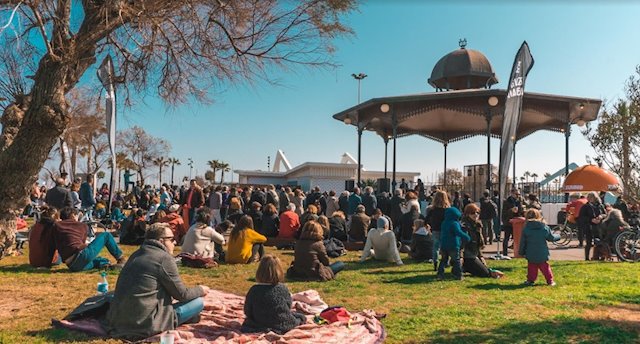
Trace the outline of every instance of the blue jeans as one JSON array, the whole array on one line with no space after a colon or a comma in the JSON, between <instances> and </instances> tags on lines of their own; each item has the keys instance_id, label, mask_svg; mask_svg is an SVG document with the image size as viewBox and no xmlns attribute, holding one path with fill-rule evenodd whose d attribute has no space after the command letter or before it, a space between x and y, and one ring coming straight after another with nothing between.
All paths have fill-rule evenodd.
<instances>
[{"instance_id":1,"label":"blue jeans","mask_svg":"<svg viewBox=\"0 0 640 344\"><path fill-rule=\"evenodd\" d=\"M433 233L432 231L433 243L433 248L432 255L434 267L437 266L439 253L440 247L440 232L438 231L434 231Z\"/></svg>"},{"instance_id":2,"label":"blue jeans","mask_svg":"<svg viewBox=\"0 0 640 344\"><path fill-rule=\"evenodd\" d=\"M204 308L203 297L199 297L189 301L187 301L176 303L172 305L175 311L178 322L178 326L186 322L199 314Z\"/></svg>"},{"instance_id":3,"label":"blue jeans","mask_svg":"<svg viewBox=\"0 0 640 344\"><path fill-rule=\"evenodd\" d=\"M110 254L116 259L121 258L123 254L110 233L104 232L106 233L99 233L91 243L86 248L79 252L74 260L69 267L70 270L75 272L89 270L103 266L108 264L108 260L97 256L104 247L106 247Z\"/></svg>"},{"instance_id":4,"label":"blue jeans","mask_svg":"<svg viewBox=\"0 0 640 344\"><path fill-rule=\"evenodd\" d=\"M443 250L442 255L442 259L438 267L438 273L437 271L438 276L444 276L445 267L449 260L453 261L452 262L452 274L457 278L462 277L462 273L460 261L460 252L457 248L453 250Z\"/></svg>"},{"instance_id":5,"label":"blue jeans","mask_svg":"<svg viewBox=\"0 0 640 344\"><path fill-rule=\"evenodd\" d=\"M332 271L334 274L334 275L343 270L344 270L345 266L346 265L342 262L338 261L339 262L335 262L329 265L329 267Z\"/></svg>"}]
</instances>

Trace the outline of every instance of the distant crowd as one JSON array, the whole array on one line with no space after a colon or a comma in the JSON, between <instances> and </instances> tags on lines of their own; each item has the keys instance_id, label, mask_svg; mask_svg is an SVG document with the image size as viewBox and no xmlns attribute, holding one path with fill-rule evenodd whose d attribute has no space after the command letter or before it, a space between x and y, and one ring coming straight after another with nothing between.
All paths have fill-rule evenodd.
<instances>
[{"instance_id":1,"label":"distant crowd","mask_svg":"<svg viewBox=\"0 0 640 344\"><path fill-rule=\"evenodd\" d=\"M29 232L29 258L32 266L45 267L64 263L72 272L101 268L122 269L107 316L109 333L116 337L143 338L188 322L197 322L208 288L201 286L187 289L181 281L173 254L176 245L181 246L180 260L184 266L211 268L221 264L242 264L260 262L256 275L257 283L246 296L245 312L248 317L242 329L249 332L273 330L282 334L305 320L290 310L291 299L283 279L330 281L346 267L342 261L330 261L345 254L345 248L361 250L360 262L371 258L403 266L402 253L412 260L432 264L438 280L445 279L445 269L451 265L453 277L462 281L464 273L479 277L500 278L503 273L488 266L482 252L488 244L502 241L502 254L507 255L513 230L513 218L523 217L526 222L518 252L529 261L526 284L533 286L541 270L548 285L555 285L546 242L557 240L543 220L540 203L534 194L524 199L517 188L502 202L499 217L497 193L486 191L477 203L468 195L455 192L451 195L435 186L427 191L420 181L413 190L404 183L390 195L385 192L375 194L372 187L339 192L315 187L309 192L287 186L202 187L192 180L188 186L175 187L164 184L158 189L136 183L131 191L118 192L109 208L110 191L106 183L94 193L94 179L90 174L85 181L67 184L64 178L58 178L54 187L46 191L35 185L31 194L31 205L24 213L36 215L38 221ZM626 225L620 209L606 209L595 192L585 198L577 197L568 205L569 213L581 229L580 244L585 240L587 260L596 229L603 230L600 222L618 230ZM277 256L264 254L267 243L282 249L293 249L294 259L289 268L282 267ZM119 245L141 245L127 260ZM96 233L91 226L100 222L109 230ZM106 247L116 263L98 255ZM160 310L150 317L151 310Z\"/></svg>"}]
</instances>

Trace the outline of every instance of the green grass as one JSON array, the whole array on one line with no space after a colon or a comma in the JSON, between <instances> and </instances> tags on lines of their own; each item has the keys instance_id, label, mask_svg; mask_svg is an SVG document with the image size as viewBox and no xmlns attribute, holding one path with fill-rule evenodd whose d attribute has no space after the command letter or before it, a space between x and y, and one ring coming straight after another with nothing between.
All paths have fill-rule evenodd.
<instances>
[{"instance_id":1,"label":"green grass","mask_svg":"<svg viewBox=\"0 0 640 344\"><path fill-rule=\"evenodd\" d=\"M489 262L490 266L505 271L506 277L499 280L467 277L463 282L451 280L437 281L431 265L413 263L408 259L402 267L372 261L362 264L357 263L357 252L340 258L347 263L347 270L339 274L337 280L325 283L307 282L287 282L293 292L309 289L317 289L329 305L344 305L351 310L373 309L389 315L383 322L387 330L389 343L640 343L640 282L637 263L551 262L558 285L554 288L547 287L541 279L536 287L522 287L526 272L526 260ZM76 342L99 342L85 336L51 328L50 319L63 317L86 297L93 295L99 275L96 271L72 274L62 267L51 270L36 270L28 266L26 256L5 258L0 263L0 343ZM256 264L250 265L224 265L212 270L181 268L182 277L189 285L204 284L214 288L242 295L252 286ZM275 251L287 266L292 259L292 251ZM117 272L110 272L108 278L112 289L117 278ZM126 246L125 250L129 255L135 248Z\"/></svg>"}]
</instances>

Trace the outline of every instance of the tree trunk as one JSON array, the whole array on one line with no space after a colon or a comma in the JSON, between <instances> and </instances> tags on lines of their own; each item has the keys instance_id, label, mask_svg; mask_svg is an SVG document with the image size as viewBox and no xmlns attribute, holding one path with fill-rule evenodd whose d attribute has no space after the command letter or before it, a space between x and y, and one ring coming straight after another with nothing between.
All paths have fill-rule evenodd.
<instances>
[{"instance_id":1,"label":"tree trunk","mask_svg":"<svg viewBox=\"0 0 640 344\"><path fill-rule=\"evenodd\" d=\"M220 184L221 186L224 182L224 177L225 171L223 168L221 171L221 177Z\"/></svg>"},{"instance_id":2,"label":"tree trunk","mask_svg":"<svg viewBox=\"0 0 640 344\"><path fill-rule=\"evenodd\" d=\"M77 153L78 155L77 149L78 151L77 146L72 148L71 153L70 160L71 158L71 167L70 176L72 183L75 179L75 178L77 171Z\"/></svg>"},{"instance_id":3,"label":"tree trunk","mask_svg":"<svg viewBox=\"0 0 640 344\"><path fill-rule=\"evenodd\" d=\"M34 83L31 93L31 100L19 130L11 143L0 154L0 258L10 254L15 243L16 217L27 203L31 186L35 181L51 150L64 130L69 120L66 114L66 103L64 95L67 67L47 56L42 59L34 79Z\"/></svg>"}]
</instances>

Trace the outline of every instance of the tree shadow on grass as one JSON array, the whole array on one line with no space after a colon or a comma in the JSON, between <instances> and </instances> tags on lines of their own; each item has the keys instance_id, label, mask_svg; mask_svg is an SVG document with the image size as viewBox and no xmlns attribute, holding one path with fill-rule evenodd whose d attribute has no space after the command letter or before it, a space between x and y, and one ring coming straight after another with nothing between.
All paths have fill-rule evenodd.
<instances>
[{"instance_id":1,"label":"tree shadow on grass","mask_svg":"<svg viewBox=\"0 0 640 344\"><path fill-rule=\"evenodd\" d=\"M100 337L92 337L82 333L65 329L57 328L52 327L47 329L42 330L28 331L25 333L29 336L42 341L50 343L71 342L86 342L94 340L100 340Z\"/></svg>"},{"instance_id":2,"label":"tree shadow on grass","mask_svg":"<svg viewBox=\"0 0 640 344\"><path fill-rule=\"evenodd\" d=\"M71 273L71 271L65 268L54 268L50 269L44 268L35 268L28 264L21 264L17 265L8 265L0 266L0 272L15 273L27 273L42 274L65 273Z\"/></svg>"},{"instance_id":3,"label":"tree shadow on grass","mask_svg":"<svg viewBox=\"0 0 640 344\"><path fill-rule=\"evenodd\" d=\"M382 282L388 284L424 284L438 282L437 278L435 274L425 275L424 273L419 275L402 277L400 278L386 279L382 279Z\"/></svg>"},{"instance_id":4,"label":"tree shadow on grass","mask_svg":"<svg viewBox=\"0 0 640 344\"><path fill-rule=\"evenodd\" d=\"M473 331L465 330L449 332L441 331L436 333L426 341L429 342L443 344L476 343L597 343L638 343L639 333L632 330L626 330L629 326L628 321L613 322L609 321L590 320L579 318L558 318L560 319L532 322L512 322L497 328Z\"/></svg>"},{"instance_id":5,"label":"tree shadow on grass","mask_svg":"<svg viewBox=\"0 0 640 344\"><path fill-rule=\"evenodd\" d=\"M508 284L488 283L483 283L485 284L480 284L469 286L468 287L468 288L480 290L516 290L520 289L531 288L530 286L527 286L523 284Z\"/></svg>"}]
</instances>

